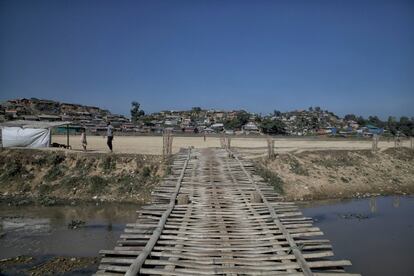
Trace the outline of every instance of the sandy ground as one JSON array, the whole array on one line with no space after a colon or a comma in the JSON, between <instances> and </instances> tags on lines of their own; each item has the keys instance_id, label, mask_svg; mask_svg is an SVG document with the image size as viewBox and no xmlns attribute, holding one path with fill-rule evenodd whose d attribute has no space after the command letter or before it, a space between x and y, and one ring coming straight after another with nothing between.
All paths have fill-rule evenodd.
<instances>
[{"instance_id":1,"label":"sandy ground","mask_svg":"<svg viewBox=\"0 0 414 276\"><path fill-rule=\"evenodd\" d=\"M293 138L275 138L275 152L297 152L310 150L343 149L369 149L373 146L370 140L349 140L337 139L339 140L303 138L301 139ZM114 153L156 154L157 155L162 153L162 136L116 136L113 141ZM259 156L265 154L267 146L266 138L260 137L255 137L251 138L231 138L231 147L241 148L241 153L251 156ZM180 148L190 147L191 146L197 148L220 147L220 139L217 137L208 137L205 142L202 137L174 137L173 142L173 153L178 152ZM88 150L94 152L107 152L108 148L106 144L106 139L101 136L88 136ZM73 150L81 150L80 136L70 136L70 144ZM380 150L384 150L395 146L393 141L380 141L379 146ZM52 135L52 142L66 144L66 136ZM410 141L404 141L404 146L410 146Z\"/></svg>"}]
</instances>

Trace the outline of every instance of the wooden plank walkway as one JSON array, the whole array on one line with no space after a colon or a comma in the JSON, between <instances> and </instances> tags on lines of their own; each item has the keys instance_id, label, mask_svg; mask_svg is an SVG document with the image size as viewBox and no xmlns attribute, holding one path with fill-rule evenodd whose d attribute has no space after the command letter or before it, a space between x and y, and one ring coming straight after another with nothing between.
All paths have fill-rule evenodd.
<instances>
[{"instance_id":1,"label":"wooden plank walkway","mask_svg":"<svg viewBox=\"0 0 414 276\"><path fill-rule=\"evenodd\" d=\"M96 275L278 275L358 275L346 273L343 268L352 264L347 260L334 260L331 246L328 240L316 237L324 234L318 228L313 226L311 218L305 218L293 203L281 201L281 197L261 178L255 175L252 164L223 149L214 149L210 149L182 151L176 155L172 167L172 175L166 178L154 193L154 202L138 211L138 220L132 224L128 224L117 245L113 250L101 250L102 259Z\"/></svg>"}]
</instances>

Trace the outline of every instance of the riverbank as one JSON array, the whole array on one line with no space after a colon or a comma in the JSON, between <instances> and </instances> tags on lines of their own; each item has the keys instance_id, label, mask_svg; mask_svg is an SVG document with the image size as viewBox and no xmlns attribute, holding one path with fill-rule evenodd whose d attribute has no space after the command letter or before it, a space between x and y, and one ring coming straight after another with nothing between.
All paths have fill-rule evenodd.
<instances>
[{"instance_id":1,"label":"riverbank","mask_svg":"<svg viewBox=\"0 0 414 276\"><path fill-rule=\"evenodd\" d=\"M262 177L273 185L277 191L283 194L286 199L295 201L361 197L366 197L382 195L399 195L414 194L414 150L407 148L390 148L383 151L374 153L369 150L340 150L310 151L298 153L286 153L278 154L272 159L263 158L256 161L257 171Z\"/></svg>"},{"instance_id":2,"label":"riverbank","mask_svg":"<svg viewBox=\"0 0 414 276\"><path fill-rule=\"evenodd\" d=\"M109 202L131 202L141 204L149 201L151 197L151 190L163 177L168 172L167 165L160 156L131 154L88 153L78 152L34 150L28 149L5 149L0 152L0 191L1 201L16 205L20 205L38 203L44 205L53 205L59 203L68 204L79 201L86 202L90 201Z\"/></svg>"}]
</instances>

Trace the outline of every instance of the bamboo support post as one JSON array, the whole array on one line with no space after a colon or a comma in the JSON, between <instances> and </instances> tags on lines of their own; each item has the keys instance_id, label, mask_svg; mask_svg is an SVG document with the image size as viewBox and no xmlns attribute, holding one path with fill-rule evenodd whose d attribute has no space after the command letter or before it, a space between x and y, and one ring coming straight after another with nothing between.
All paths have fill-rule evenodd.
<instances>
[{"instance_id":1,"label":"bamboo support post","mask_svg":"<svg viewBox=\"0 0 414 276\"><path fill-rule=\"evenodd\" d=\"M172 154L173 137L171 131L167 130L163 132L163 157L166 158L172 155Z\"/></svg>"},{"instance_id":2,"label":"bamboo support post","mask_svg":"<svg viewBox=\"0 0 414 276\"><path fill-rule=\"evenodd\" d=\"M379 136L377 135L373 135L372 144L372 151L378 151L378 146Z\"/></svg>"},{"instance_id":3,"label":"bamboo support post","mask_svg":"<svg viewBox=\"0 0 414 276\"><path fill-rule=\"evenodd\" d=\"M69 126L67 123L66 127L67 141L67 147L68 149L70 145L69 142Z\"/></svg>"},{"instance_id":4,"label":"bamboo support post","mask_svg":"<svg viewBox=\"0 0 414 276\"><path fill-rule=\"evenodd\" d=\"M169 141L168 148L169 150L168 155L171 156L172 154L172 153L173 137L171 131L169 134Z\"/></svg>"},{"instance_id":5,"label":"bamboo support post","mask_svg":"<svg viewBox=\"0 0 414 276\"><path fill-rule=\"evenodd\" d=\"M268 157L268 158L272 158L274 155L274 140L272 138L268 138L267 141Z\"/></svg>"},{"instance_id":6,"label":"bamboo support post","mask_svg":"<svg viewBox=\"0 0 414 276\"><path fill-rule=\"evenodd\" d=\"M225 138L223 134L221 137L220 135L220 144L221 148L225 148Z\"/></svg>"}]
</instances>

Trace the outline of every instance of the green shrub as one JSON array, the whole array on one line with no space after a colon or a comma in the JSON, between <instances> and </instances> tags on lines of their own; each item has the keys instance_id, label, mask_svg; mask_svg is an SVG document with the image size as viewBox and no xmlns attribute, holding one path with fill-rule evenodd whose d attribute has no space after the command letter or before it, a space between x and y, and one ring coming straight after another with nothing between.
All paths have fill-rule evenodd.
<instances>
[{"instance_id":1,"label":"green shrub","mask_svg":"<svg viewBox=\"0 0 414 276\"><path fill-rule=\"evenodd\" d=\"M271 185L277 193L283 194L284 193L283 188L284 183L282 179L277 173L273 172L262 165L257 163L256 168L256 173L264 179L264 181Z\"/></svg>"},{"instance_id":2,"label":"green shrub","mask_svg":"<svg viewBox=\"0 0 414 276\"><path fill-rule=\"evenodd\" d=\"M143 178L147 178L151 176L151 168L147 166L145 166L142 171L141 174Z\"/></svg>"},{"instance_id":3,"label":"green shrub","mask_svg":"<svg viewBox=\"0 0 414 276\"><path fill-rule=\"evenodd\" d=\"M63 172L68 168L66 168L62 165L53 165L48 171L44 177L44 180L49 181L53 181L57 179L58 177L62 177L65 173Z\"/></svg>"},{"instance_id":4,"label":"green shrub","mask_svg":"<svg viewBox=\"0 0 414 276\"><path fill-rule=\"evenodd\" d=\"M109 173L116 168L116 164L115 159L110 156L106 156L102 161L100 165L100 166L105 173Z\"/></svg>"},{"instance_id":5,"label":"green shrub","mask_svg":"<svg viewBox=\"0 0 414 276\"><path fill-rule=\"evenodd\" d=\"M19 160L10 160L10 162L5 163L4 167L2 168L1 173L0 180L5 181L14 180L18 179L29 178L29 173Z\"/></svg>"},{"instance_id":6,"label":"green shrub","mask_svg":"<svg viewBox=\"0 0 414 276\"><path fill-rule=\"evenodd\" d=\"M291 159L290 166L290 168L291 172L295 173L295 174L308 176L309 174L309 173L306 168L305 168L295 159Z\"/></svg>"},{"instance_id":7,"label":"green shrub","mask_svg":"<svg viewBox=\"0 0 414 276\"><path fill-rule=\"evenodd\" d=\"M93 176L89 178L89 192L93 194L100 194L105 191L107 185L107 181L105 178L98 176Z\"/></svg>"},{"instance_id":8,"label":"green shrub","mask_svg":"<svg viewBox=\"0 0 414 276\"><path fill-rule=\"evenodd\" d=\"M52 165L58 165L62 163L65 159L65 156L62 154L56 153L51 154L48 158L48 163Z\"/></svg>"}]
</instances>

